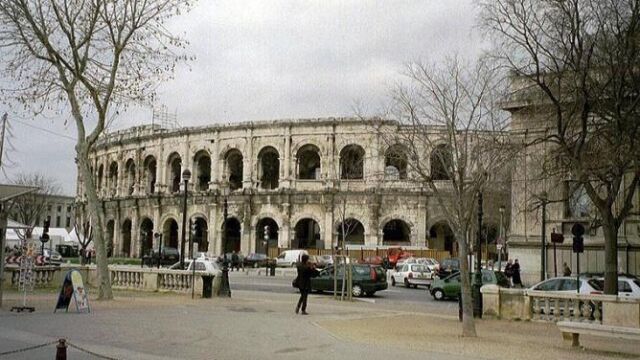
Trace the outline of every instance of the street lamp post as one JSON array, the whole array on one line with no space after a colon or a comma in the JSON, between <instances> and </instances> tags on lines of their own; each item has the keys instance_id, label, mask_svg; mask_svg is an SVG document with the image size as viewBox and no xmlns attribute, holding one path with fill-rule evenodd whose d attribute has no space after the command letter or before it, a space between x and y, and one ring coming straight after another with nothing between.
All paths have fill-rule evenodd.
<instances>
[{"instance_id":1,"label":"street lamp post","mask_svg":"<svg viewBox=\"0 0 640 360\"><path fill-rule=\"evenodd\" d=\"M503 229L504 225L504 218L505 206L500 206L499 210L500 214L500 221L499 240L497 245L498 255L498 271L501 271L501 258L504 239L504 233Z\"/></svg>"},{"instance_id":2,"label":"street lamp post","mask_svg":"<svg viewBox=\"0 0 640 360\"><path fill-rule=\"evenodd\" d=\"M481 247L482 241L482 232L483 210L483 196L482 192L478 192L478 224L476 246L476 270L474 278L473 291L474 305L474 309L473 313L474 317L481 318L482 316L482 299L480 289L482 285L481 262L482 251Z\"/></svg>"},{"instance_id":3,"label":"street lamp post","mask_svg":"<svg viewBox=\"0 0 640 360\"><path fill-rule=\"evenodd\" d=\"M226 251L227 229L228 207L228 203L227 198L229 194L230 190L228 184L226 184L222 187L223 203L223 222L222 245L224 255L223 258L222 281L220 292L220 296L231 297L231 291L230 289L228 271L229 273L228 263L226 255Z\"/></svg>"},{"instance_id":4,"label":"street lamp post","mask_svg":"<svg viewBox=\"0 0 640 360\"><path fill-rule=\"evenodd\" d=\"M269 231L269 226L264 226L264 237L263 242L265 254L267 260L265 262L265 276L268 276L269 265L268 256L268 251Z\"/></svg>"},{"instance_id":5,"label":"street lamp post","mask_svg":"<svg viewBox=\"0 0 640 360\"><path fill-rule=\"evenodd\" d=\"M541 233L541 266L540 281L544 281L546 278L546 262L547 264L546 257L546 207L549 201L546 191L543 191L539 196L541 204L542 210Z\"/></svg>"},{"instance_id":6,"label":"street lamp post","mask_svg":"<svg viewBox=\"0 0 640 360\"><path fill-rule=\"evenodd\" d=\"M191 219L190 221L190 234L189 247L192 260L192 280L191 284L192 292L192 299L196 298L195 297L195 279L196 261L195 250L193 247L194 244L193 239L195 235L196 231L195 227L195 223L191 223Z\"/></svg>"},{"instance_id":7,"label":"street lamp post","mask_svg":"<svg viewBox=\"0 0 640 360\"><path fill-rule=\"evenodd\" d=\"M157 268L159 269L161 265L162 251L162 234L160 233L155 233L154 236L158 242L158 255Z\"/></svg>"},{"instance_id":8,"label":"street lamp post","mask_svg":"<svg viewBox=\"0 0 640 360\"><path fill-rule=\"evenodd\" d=\"M182 233L182 237L180 253L180 268L184 270L184 260L186 236L186 230L187 208L188 187L188 183L191 177L191 173L187 168L182 172L182 176L184 183L184 187L183 210Z\"/></svg>"}]
</instances>

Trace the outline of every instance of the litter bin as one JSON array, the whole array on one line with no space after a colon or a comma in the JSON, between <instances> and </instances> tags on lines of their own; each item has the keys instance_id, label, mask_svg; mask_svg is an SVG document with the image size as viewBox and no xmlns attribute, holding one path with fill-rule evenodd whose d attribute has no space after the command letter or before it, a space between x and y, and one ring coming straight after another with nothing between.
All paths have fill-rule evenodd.
<instances>
[{"instance_id":1,"label":"litter bin","mask_svg":"<svg viewBox=\"0 0 640 360\"><path fill-rule=\"evenodd\" d=\"M202 298L212 298L212 294L213 284L214 275L202 275L203 289Z\"/></svg>"}]
</instances>

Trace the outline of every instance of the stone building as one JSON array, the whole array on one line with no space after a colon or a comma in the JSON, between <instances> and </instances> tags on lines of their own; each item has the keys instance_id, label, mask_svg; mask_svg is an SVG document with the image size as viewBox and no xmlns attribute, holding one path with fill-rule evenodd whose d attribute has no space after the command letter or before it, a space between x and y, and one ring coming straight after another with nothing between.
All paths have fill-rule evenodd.
<instances>
[{"instance_id":1,"label":"stone building","mask_svg":"<svg viewBox=\"0 0 640 360\"><path fill-rule=\"evenodd\" d=\"M180 248L184 194L181 174L186 168L192 172L187 199L187 237L192 236L200 251L216 254L236 250L246 253L265 251L265 247L330 249L337 245L345 222L347 247L372 248L392 245L423 247L453 251L455 247L453 236L429 191L418 183L408 166L403 144L386 144L370 122L349 118L327 118L254 122L168 130L155 126L136 127L103 136L97 145L91 160L99 194L106 212L106 230L116 256L138 256L159 244L155 233L162 234L163 245ZM498 223L498 208L485 210L489 224L495 229ZM378 121L377 125L401 131L401 126L392 121ZM82 179L78 179L78 201L84 201ZM434 149L424 149L425 157L433 156ZM436 163L432 161L432 171L438 172ZM228 218L224 227L225 207Z\"/></svg>"},{"instance_id":2,"label":"stone building","mask_svg":"<svg viewBox=\"0 0 640 360\"><path fill-rule=\"evenodd\" d=\"M584 253L580 257L580 272L604 273L604 238L601 227L592 227L597 210L593 207L587 193L566 173L542 165L549 161L553 147L547 143L534 141L549 135L555 125L545 108L540 96L532 95L531 84L526 77L515 77L511 78L512 96L510 100L504 103L504 110L511 112L511 130L513 142L535 145L525 147L515 160L516 164L512 176L510 231L508 245L510 258L518 258L521 264L524 282L530 284L540 280L542 271L542 257L546 256L546 277L554 276L557 268L558 275L562 275L562 267L565 262L570 266L574 275L577 271L577 257L572 251L572 235L571 230L574 224L581 224L586 228ZM637 211L626 219L620 228L618 242L618 261L619 271L632 274L640 274L640 218ZM555 262L553 247L550 238L553 232L564 234L564 243L556 246ZM541 199L547 199L545 222L543 228ZM636 189L633 209L640 209L640 197ZM544 230L547 246L542 250L542 234ZM629 182L626 178L622 185L622 189L628 188Z\"/></svg>"}]
</instances>

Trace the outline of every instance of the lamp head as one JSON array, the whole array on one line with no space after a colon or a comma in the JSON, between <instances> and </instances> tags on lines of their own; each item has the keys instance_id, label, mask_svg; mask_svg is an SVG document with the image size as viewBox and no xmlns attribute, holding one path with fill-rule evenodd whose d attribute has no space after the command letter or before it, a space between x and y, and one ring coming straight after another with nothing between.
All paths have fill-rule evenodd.
<instances>
[{"instance_id":1,"label":"lamp head","mask_svg":"<svg viewBox=\"0 0 640 360\"><path fill-rule=\"evenodd\" d=\"M504 213L506 209L504 205L501 205L499 209L499 211L500 213Z\"/></svg>"},{"instance_id":2,"label":"lamp head","mask_svg":"<svg viewBox=\"0 0 640 360\"><path fill-rule=\"evenodd\" d=\"M182 179L185 181L189 181L191 177L191 171L189 169L185 169L182 173Z\"/></svg>"}]
</instances>

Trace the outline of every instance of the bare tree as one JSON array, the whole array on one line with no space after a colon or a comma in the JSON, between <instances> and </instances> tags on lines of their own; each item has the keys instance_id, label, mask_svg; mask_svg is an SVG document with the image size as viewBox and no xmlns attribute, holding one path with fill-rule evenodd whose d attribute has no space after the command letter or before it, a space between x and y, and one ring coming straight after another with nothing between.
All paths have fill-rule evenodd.
<instances>
[{"instance_id":1,"label":"bare tree","mask_svg":"<svg viewBox=\"0 0 640 360\"><path fill-rule=\"evenodd\" d=\"M495 57L516 75L517 90L511 97L524 105L510 111L529 111L536 116L542 116L542 135L532 142L534 146L540 143L549 144L548 159L541 171L553 176L561 173L582 187L597 210L600 223L603 229L605 254L605 294L617 294L617 267L618 229L631 213L634 195L640 181L640 124L638 120L640 101L640 0L580 0L558 1L516 0L481 1L482 25L496 40Z\"/></svg>"},{"instance_id":2,"label":"bare tree","mask_svg":"<svg viewBox=\"0 0 640 360\"><path fill-rule=\"evenodd\" d=\"M186 42L170 33L166 26L168 20L190 6L191 0L83 0L71 2L64 0L37 1L33 0L5 0L0 3L0 46L4 51L2 60L6 75L10 77L16 88L4 90L3 94L14 98L35 112L58 108L61 104L65 113L69 108L77 129L76 158L80 178L83 182L90 217L94 220L99 299L112 299L105 241L103 236L104 216L97 194L89 159L92 148L104 130L109 116L117 114L116 108L134 101L152 100L156 84L172 75L176 64L187 58L175 52L184 48Z\"/></svg>"},{"instance_id":3,"label":"bare tree","mask_svg":"<svg viewBox=\"0 0 640 360\"><path fill-rule=\"evenodd\" d=\"M477 194L482 191L487 199L496 193L488 185L502 181L510 160L508 153L511 147L504 117L496 109L496 100L499 94L498 74L481 62L474 64L454 58L439 66L414 63L407 66L407 82L398 86L394 93L388 116L395 118L399 121L398 127L379 126L378 131L389 146L400 145L407 149L406 163L411 176L407 178L430 192L444 215L458 242L461 272L463 315L462 336L476 336L472 305L470 275L468 256L472 247L476 228Z\"/></svg>"},{"instance_id":4,"label":"bare tree","mask_svg":"<svg viewBox=\"0 0 640 360\"><path fill-rule=\"evenodd\" d=\"M9 211L16 221L17 221L30 227L23 230L16 230L16 233L20 239L30 239L34 228L46 212L46 210L49 205L49 195L59 195L61 190L57 183L52 179L43 174L37 173L18 173L13 181L14 184L19 185L38 187L38 191L17 197L10 202Z\"/></svg>"},{"instance_id":5,"label":"bare tree","mask_svg":"<svg viewBox=\"0 0 640 360\"><path fill-rule=\"evenodd\" d=\"M86 252L89 245L93 239L93 230L92 221L91 217L85 217L86 213L82 211L76 211L75 217L74 227L74 231L77 237L80 247L80 251L79 255L81 264L84 265L86 261Z\"/></svg>"}]
</instances>

